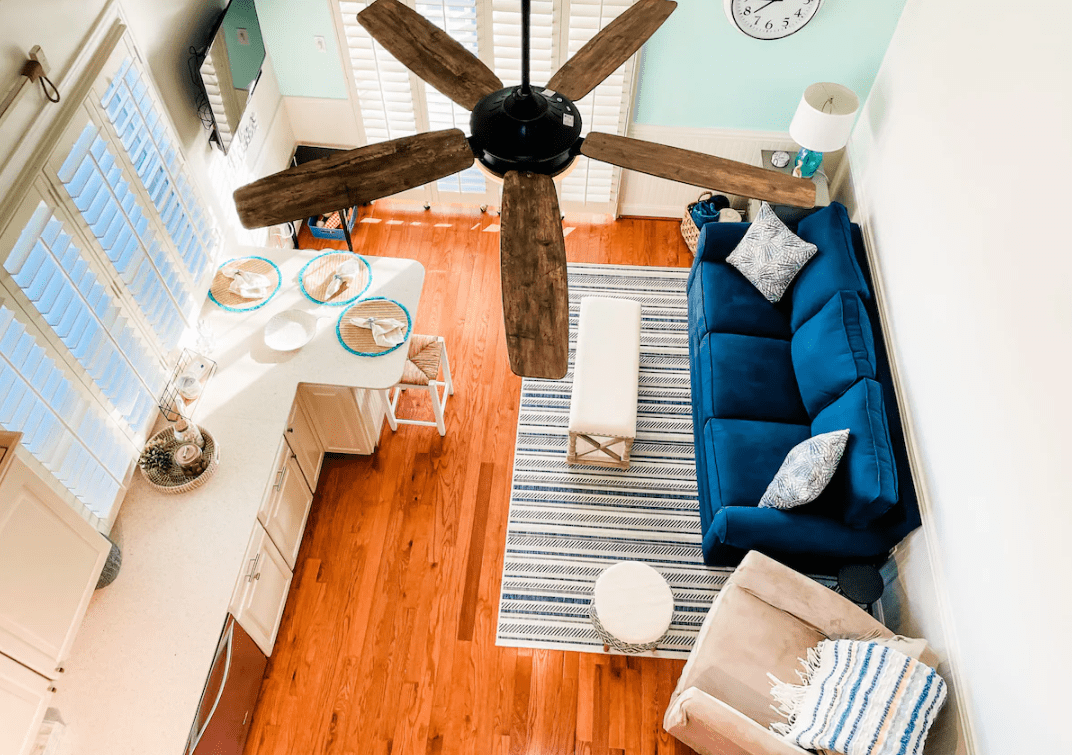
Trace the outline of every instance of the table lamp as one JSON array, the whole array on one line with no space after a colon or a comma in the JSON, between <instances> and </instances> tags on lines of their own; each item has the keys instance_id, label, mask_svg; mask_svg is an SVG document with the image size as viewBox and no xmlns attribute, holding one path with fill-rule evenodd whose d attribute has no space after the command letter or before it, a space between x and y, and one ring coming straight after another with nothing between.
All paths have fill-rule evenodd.
<instances>
[{"instance_id":1,"label":"table lamp","mask_svg":"<svg viewBox=\"0 0 1072 755\"><path fill-rule=\"evenodd\" d=\"M824 82L810 85L806 88L790 125L790 135L801 147L796 157L794 175L800 177L811 177L821 165L823 154L843 148L847 143L859 104L857 95L846 87L835 83Z\"/></svg>"}]
</instances>

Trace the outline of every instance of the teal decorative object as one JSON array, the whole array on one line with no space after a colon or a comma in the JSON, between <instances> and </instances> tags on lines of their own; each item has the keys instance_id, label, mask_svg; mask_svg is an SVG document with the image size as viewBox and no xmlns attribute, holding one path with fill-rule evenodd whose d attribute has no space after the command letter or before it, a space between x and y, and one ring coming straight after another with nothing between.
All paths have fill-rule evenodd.
<instances>
[{"instance_id":1,"label":"teal decorative object","mask_svg":"<svg viewBox=\"0 0 1072 755\"><path fill-rule=\"evenodd\" d=\"M811 178L821 165L823 158L823 152L812 151L802 147L797 154L795 160L795 171L799 169L800 177Z\"/></svg>"}]
</instances>

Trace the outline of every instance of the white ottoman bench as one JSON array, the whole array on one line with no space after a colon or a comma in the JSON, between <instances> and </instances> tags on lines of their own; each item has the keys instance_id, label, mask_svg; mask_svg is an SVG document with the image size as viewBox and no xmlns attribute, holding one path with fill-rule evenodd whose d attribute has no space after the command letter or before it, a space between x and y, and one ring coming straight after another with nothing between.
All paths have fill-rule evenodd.
<instances>
[{"instance_id":1,"label":"white ottoman bench","mask_svg":"<svg viewBox=\"0 0 1072 755\"><path fill-rule=\"evenodd\" d=\"M641 308L636 301L585 296L581 301L569 420L568 463L629 468L631 450L636 434Z\"/></svg>"},{"instance_id":2,"label":"white ottoman bench","mask_svg":"<svg viewBox=\"0 0 1072 755\"><path fill-rule=\"evenodd\" d=\"M590 618L596 631L604 642L605 653L611 646L623 653L637 653L654 650L666 634L671 623L674 605L672 592L667 582L655 569L641 562L627 561L610 566L597 578L590 610Z\"/></svg>"}]
</instances>

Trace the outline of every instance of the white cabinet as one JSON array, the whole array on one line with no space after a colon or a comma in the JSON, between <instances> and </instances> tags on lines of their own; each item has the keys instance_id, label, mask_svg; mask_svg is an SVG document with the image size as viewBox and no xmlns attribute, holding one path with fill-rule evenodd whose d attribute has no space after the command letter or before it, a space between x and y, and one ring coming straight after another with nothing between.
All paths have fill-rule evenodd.
<instances>
[{"instance_id":1,"label":"white cabinet","mask_svg":"<svg viewBox=\"0 0 1072 755\"><path fill-rule=\"evenodd\" d=\"M59 668L67 657L110 549L110 543L57 496L47 484L16 455L0 485L0 652L50 679L58 678Z\"/></svg>"},{"instance_id":2,"label":"white cabinet","mask_svg":"<svg viewBox=\"0 0 1072 755\"><path fill-rule=\"evenodd\" d=\"M246 553L243 570L231 599L230 611L266 655L271 655L292 578L291 569L263 527L256 522Z\"/></svg>"},{"instance_id":3,"label":"white cabinet","mask_svg":"<svg viewBox=\"0 0 1072 755\"><path fill-rule=\"evenodd\" d=\"M351 454L370 454L374 452L378 441L383 418L383 403L378 393L341 386L314 384L303 384L299 390L302 402L308 411L310 420L319 438L323 451Z\"/></svg>"},{"instance_id":4,"label":"white cabinet","mask_svg":"<svg viewBox=\"0 0 1072 755\"><path fill-rule=\"evenodd\" d=\"M306 479L309 489L315 491L323 457L323 449L310 421L307 417L300 390L292 406L287 426L286 433L287 440Z\"/></svg>"},{"instance_id":5,"label":"white cabinet","mask_svg":"<svg viewBox=\"0 0 1072 755\"><path fill-rule=\"evenodd\" d=\"M30 751L53 693L52 683L47 679L0 653L0 755L24 755Z\"/></svg>"},{"instance_id":6,"label":"white cabinet","mask_svg":"<svg viewBox=\"0 0 1072 755\"><path fill-rule=\"evenodd\" d=\"M287 440L283 439L276 459L275 472L267 490L258 515L259 520L274 542L289 567L293 570L313 498L299 464L299 457L292 450Z\"/></svg>"}]
</instances>

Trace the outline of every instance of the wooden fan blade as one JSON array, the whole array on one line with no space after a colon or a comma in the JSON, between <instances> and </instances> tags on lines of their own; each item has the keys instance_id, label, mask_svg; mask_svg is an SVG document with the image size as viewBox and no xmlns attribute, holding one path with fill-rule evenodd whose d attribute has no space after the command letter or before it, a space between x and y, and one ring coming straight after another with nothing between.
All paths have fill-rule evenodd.
<instances>
[{"instance_id":1,"label":"wooden fan blade","mask_svg":"<svg viewBox=\"0 0 1072 755\"><path fill-rule=\"evenodd\" d=\"M416 11L396 0L377 0L356 15L359 23L386 49L411 71L446 96L470 111L484 96L504 88L500 79L481 61L447 33L426 19Z\"/></svg>"},{"instance_id":2,"label":"wooden fan blade","mask_svg":"<svg viewBox=\"0 0 1072 755\"><path fill-rule=\"evenodd\" d=\"M601 30L556 72L546 87L562 94L575 102L581 99L629 59L662 24L678 5L672 0L639 0Z\"/></svg>"},{"instance_id":3,"label":"wooden fan blade","mask_svg":"<svg viewBox=\"0 0 1072 755\"><path fill-rule=\"evenodd\" d=\"M505 174L502 193L500 244L502 289L504 320L511 370L519 376L558 379L564 377L568 368L569 308L565 246L558 200L553 180L547 175L510 171Z\"/></svg>"},{"instance_id":4,"label":"wooden fan blade","mask_svg":"<svg viewBox=\"0 0 1072 755\"><path fill-rule=\"evenodd\" d=\"M815 203L815 184L809 180L702 153L635 139L602 133L591 133L583 140L580 152L588 157L642 173L707 189L727 192L770 202L801 207L813 207Z\"/></svg>"},{"instance_id":5,"label":"wooden fan blade","mask_svg":"<svg viewBox=\"0 0 1072 755\"><path fill-rule=\"evenodd\" d=\"M317 160L273 174L238 189L233 194L240 222L247 228L258 228L365 203L431 182L463 170L473 165L474 157L462 130L451 129L426 133L366 146Z\"/></svg>"}]
</instances>

